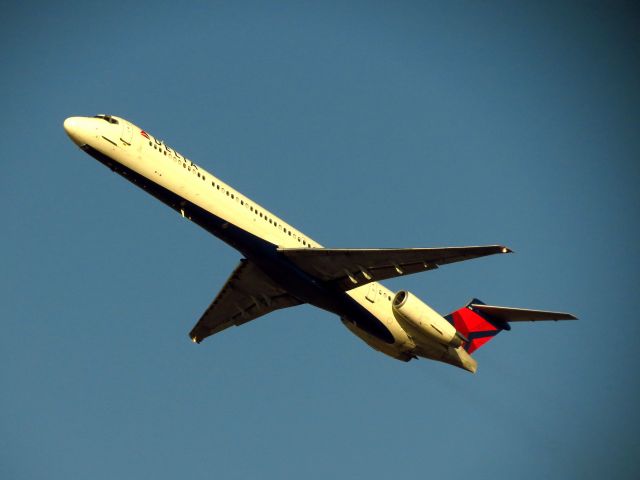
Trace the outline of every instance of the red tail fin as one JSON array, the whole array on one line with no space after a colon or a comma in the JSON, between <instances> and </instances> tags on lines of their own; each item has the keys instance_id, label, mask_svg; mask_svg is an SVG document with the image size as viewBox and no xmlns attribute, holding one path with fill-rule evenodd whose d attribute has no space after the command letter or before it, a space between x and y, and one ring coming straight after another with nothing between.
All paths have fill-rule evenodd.
<instances>
[{"instance_id":1,"label":"red tail fin","mask_svg":"<svg viewBox=\"0 0 640 480\"><path fill-rule=\"evenodd\" d=\"M484 305L479 299L473 299L465 306L453 312L445 317L456 329L468 339L468 343L463 347L470 353L472 353L489 341L502 330L510 330L510 326L505 322L489 316L474 307L473 305Z\"/></svg>"}]
</instances>

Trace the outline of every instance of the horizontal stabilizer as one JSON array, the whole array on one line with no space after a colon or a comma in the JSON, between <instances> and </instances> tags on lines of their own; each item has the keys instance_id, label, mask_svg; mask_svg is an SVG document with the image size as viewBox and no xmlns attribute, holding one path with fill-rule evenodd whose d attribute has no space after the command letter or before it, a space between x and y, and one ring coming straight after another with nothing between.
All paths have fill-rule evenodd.
<instances>
[{"instance_id":1,"label":"horizontal stabilizer","mask_svg":"<svg viewBox=\"0 0 640 480\"><path fill-rule=\"evenodd\" d=\"M471 303L471 307L476 310L483 312L491 317L504 322L532 321L565 320L578 320L575 316L569 313L549 311L528 309L505 307Z\"/></svg>"},{"instance_id":2,"label":"horizontal stabilizer","mask_svg":"<svg viewBox=\"0 0 640 480\"><path fill-rule=\"evenodd\" d=\"M442 265L497 254L511 253L510 248L500 245L449 247L439 248L369 249L280 248L277 250L304 271L314 277L332 284L336 287L346 291L372 282L420 272L437 268Z\"/></svg>"},{"instance_id":3,"label":"horizontal stabilizer","mask_svg":"<svg viewBox=\"0 0 640 480\"><path fill-rule=\"evenodd\" d=\"M445 317L456 329L460 333L468 339L465 348L470 354L488 342L502 330L511 330L509 322L528 321L569 320L576 320L576 317L568 313L486 305L478 299L474 299L465 306L453 312Z\"/></svg>"}]
</instances>

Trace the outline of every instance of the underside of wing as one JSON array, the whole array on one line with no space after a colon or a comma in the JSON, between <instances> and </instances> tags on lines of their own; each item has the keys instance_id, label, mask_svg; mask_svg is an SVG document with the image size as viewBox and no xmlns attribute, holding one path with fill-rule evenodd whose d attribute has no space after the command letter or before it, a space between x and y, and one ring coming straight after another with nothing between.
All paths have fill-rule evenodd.
<instances>
[{"instance_id":1,"label":"underside of wing","mask_svg":"<svg viewBox=\"0 0 640 480\"><path fill-rule=\"evenodd\" d=\"M227 281L217 296L201 317L189 334L193 341L199 343L205 338L221 331L231 326L238 326L275 310L297 305L301 302L276 285L255 265L250 261L243 259Z\"/></svg>"},{"instance_id":2,"label":"underside of wing","mask_svg":"<svg viewBox=\"0 0 640 480\"><path fill-rule=\"evenodd\" d=\"M509 248L499 245L436 248L390 249L294 249L282 248L278 250L305 272L324 281L328 282L345 291L372 282L438 268L438 266L494 254L511 252Z\"/></svg>"}]
</instances>

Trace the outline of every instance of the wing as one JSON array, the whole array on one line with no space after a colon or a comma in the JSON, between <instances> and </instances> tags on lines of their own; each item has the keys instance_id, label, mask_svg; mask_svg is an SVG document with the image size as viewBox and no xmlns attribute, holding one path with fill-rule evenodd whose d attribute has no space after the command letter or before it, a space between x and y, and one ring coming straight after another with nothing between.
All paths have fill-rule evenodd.
<instances>
[{"instance_id":1,"label":"wing","mask_svg":"<svg viewBox=\"0 0 640 480\"><path fill-rule=\"evenodd\" d=\"M293 249L283 248L277 249L305 272L324 281L332 283L344 291L372 282L438 268L442 265L499 253L511 253L509 248L499 245L481 246L434 248L395 249Z\"/></svg>"},{"instance_id":2,"label":"wing","mask_svg":"<svg viewBox=\"0 0 640 480\"><path fill-rule=\"evenodd\" d=\"M214 300L201 317L189 334L194 342L199 343L205 338L234 325L238 326L275 310L301 304L301 302L276 285L256 266L250 261L242 259L239 265L234 271Z\"/></svg>"}]
</instances>

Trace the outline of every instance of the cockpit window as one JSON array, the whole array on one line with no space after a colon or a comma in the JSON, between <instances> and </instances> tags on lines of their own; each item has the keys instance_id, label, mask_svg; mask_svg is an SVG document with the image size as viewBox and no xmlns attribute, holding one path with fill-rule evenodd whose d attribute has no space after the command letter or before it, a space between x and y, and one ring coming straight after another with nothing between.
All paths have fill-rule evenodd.
<instances>
[{"instance_id":1,"label":"cockpit window","mask_svg":"<svg viewBox=\"0 0 640 480\"><path fill-rule=\"evenodd\" d=\"M109 115L101 114L94 116L94 118L99 118L104 120L112 124L117 124L119 123L118 120Z\"/></svg>"}]
</instances>

